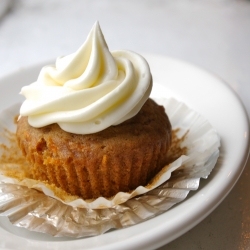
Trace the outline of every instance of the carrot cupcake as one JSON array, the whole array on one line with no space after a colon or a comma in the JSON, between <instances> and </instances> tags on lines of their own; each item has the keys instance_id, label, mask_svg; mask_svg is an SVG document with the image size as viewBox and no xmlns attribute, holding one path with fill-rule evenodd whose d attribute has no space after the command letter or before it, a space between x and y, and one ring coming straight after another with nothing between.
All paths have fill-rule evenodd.
<instances>
[{"instance_id":1,"label":"carrot cupcake","mask_svg":"<svg viewBox=\"0 0 250 250\"><path fill-rule=\"evenodd\" d=\"M101 196L110 197L121 191L125 192L132 190L141 185L146 185L165 164L166 153L171 144L171 125L163 107L158 105L149 98L152 86L152 79L149 67L144 58L133 52L126 50L110 52L105 41L98 23L96 23L92 29L85 42L76 52L67 56L58 58L55 65L47 66L42 69L36 82L22 88L21 92L26 98L20 109L20 118L17 127L17 136L19 145L30 164L30 170L34 179L47 182L61 188L72 195L77 195L85 199L97 198Z\"/></svg>"}]
</instances>

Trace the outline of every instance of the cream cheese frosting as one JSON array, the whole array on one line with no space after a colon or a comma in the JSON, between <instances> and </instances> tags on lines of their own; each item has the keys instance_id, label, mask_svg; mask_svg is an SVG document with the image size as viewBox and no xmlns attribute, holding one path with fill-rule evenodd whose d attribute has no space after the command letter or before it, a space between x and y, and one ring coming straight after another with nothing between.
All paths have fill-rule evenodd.
<instances>
[{"instance_id":1,"label":"cream cheese frosting","mask_svg":"<svg viewBox=\"0 0 250 250\"><path fill-rule=\"evenodd\" d=\"M98 22L96 22L83 45L74 53L57 59L55 65L51 65L43 67L36 82L22 88L21 93L26 99L21 106L20 111L20 116L28 116L28 121L31 126L36 127L42 127L51 124L56 123L65 131L77 134L88 134L98 132L105 129L110 126L119 124L136 115L149 96L152 88L152 78L148 64L143 57L134 52L125 50L114 51L110 52L103 35Z\"/></svg>"}]
</instances>

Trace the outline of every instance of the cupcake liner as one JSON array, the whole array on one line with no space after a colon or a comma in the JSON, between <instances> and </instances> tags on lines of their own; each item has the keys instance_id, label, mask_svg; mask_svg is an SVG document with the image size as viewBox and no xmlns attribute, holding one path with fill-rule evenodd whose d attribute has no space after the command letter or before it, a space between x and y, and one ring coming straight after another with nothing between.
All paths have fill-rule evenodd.
<instances>
[{"instance_id":1,"label":"cupcake liner","mask_svg":"<svg viewBox=\"0 0 250 250\"><path fill-rule=\"evenodd\" d=\"M179 140L181 148L186 149L186 155L181 156L172 162L146 187L139 187L130 193L119 193L111 199L106 199L101 197L91 202L80 199L72 200L72 197L62 200L54 195L56 194L44 184L28 179L20 181L2 175L0 179L0 216L7 216L14 225L38 232L44 232L56 236L65 236L78 237L91 236L101 234L113 228L121 228L133 225L155 216L167 210L175 204L185 199L190 190L196 190L199 186L200 178L207 178L215 165L219 155L220 140L217 133L205 118L189 108L184 104L174 99L156 99L157 103L163 105ZM7 128L14 132L15 128L13 120L19 109L19 105L15 105L7 110L0 114L0 132ZM14 170L18 171L18 166L10 162L11 166ZM8 146L8 140L2 138L1 141ZM6 162L0 162L0 169L5 163Z\"/></svg>"}]
</instances>

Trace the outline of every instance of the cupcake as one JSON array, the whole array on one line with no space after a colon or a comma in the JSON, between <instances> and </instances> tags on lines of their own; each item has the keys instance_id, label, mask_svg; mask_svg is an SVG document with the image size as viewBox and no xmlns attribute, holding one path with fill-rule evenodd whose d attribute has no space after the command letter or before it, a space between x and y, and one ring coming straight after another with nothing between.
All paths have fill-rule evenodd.
<instances>
[{"instance_id":1,"label":"cupcake","mask_svg":"<svg viewBox=\"0 0 250 250\"><path fill-rule=\"evenodd\" d=\"M85 199L92 199L100 197L110 197L121 191L128 192L141 185L146 185L162 168L166 162L166 154L171 144L171 125L163 107L158 105L149 98L152 86L152 78L148 64L143 57L133 52L124 50L110 52L108 48L98 23L96 23L90 32L84 44L74 53L67 56L58 58L55 65L46 66L41 71L36 82L22 88L21 93L26 99L20 108L20 118L17 125L17 134L18 144L30 165L30 173L35 180L47 182L60 188L73 195L77 195Z\"/></svg>"}]
</instances>

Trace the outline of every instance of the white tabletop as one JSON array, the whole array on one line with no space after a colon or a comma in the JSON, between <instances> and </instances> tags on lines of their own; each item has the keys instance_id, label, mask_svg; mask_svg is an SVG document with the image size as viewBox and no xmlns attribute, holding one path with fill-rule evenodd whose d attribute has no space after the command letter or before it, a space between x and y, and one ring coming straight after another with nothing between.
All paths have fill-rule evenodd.
<instances>
[{"instance_id":1,"label":"white tabletop","mask_svg":"<svg viewBox=\"0 0 250 250\"><path fill-rule=\"evenodd\" d=\"M110 49L128 49L139 52L143 52L175 57L195 64L215 74L228 83L239 96L245 105L248 114L250 114L250 56L250 1L244 0L179 0L175 1L165 0L129 0L125 1L111 0L76 0L72 1L62 0L38 1L26 0L13 1L9 0L0 0L0 77L20 69L49 59L53 59L60 55L66 55L73 52L82 44L95 21L98 19ZM248 161L244 171L238 182L228 196L210 215L194 228L182 236L160 249L250 249L250 161Z\"/></svg>"}]
</instances>

